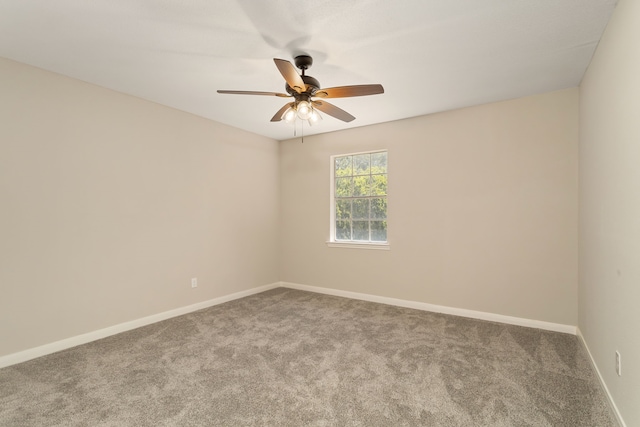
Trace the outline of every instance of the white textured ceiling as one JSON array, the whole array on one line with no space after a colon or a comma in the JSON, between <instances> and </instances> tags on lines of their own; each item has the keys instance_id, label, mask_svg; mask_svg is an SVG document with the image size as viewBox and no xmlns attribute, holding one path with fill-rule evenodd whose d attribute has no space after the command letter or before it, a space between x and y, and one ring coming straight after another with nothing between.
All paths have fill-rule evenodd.
<instances>
[{"instance_id":1,"label":"white textured ceiling","mask_svg":"<svg viewBox=\"0 0 640 427\"><path fill-rule=\"evenodd\" d=\"M292 124L270 122L271 117L286 102L286 98L217 94L216 89L284 92L284 81L271 58L290 59L303 52L314 57L314 66L306 73L318 79L323 87L378 83L384 85L385 94L365 97L332 99L332 103L357 117L349 125L326 115L321 123L304 131L307 135L411 117L435 112L578 86L617 0L266 0L0 0L0 56L8 58L172 107L279 140L293 137Z\"/></svg>"}]
</instances>

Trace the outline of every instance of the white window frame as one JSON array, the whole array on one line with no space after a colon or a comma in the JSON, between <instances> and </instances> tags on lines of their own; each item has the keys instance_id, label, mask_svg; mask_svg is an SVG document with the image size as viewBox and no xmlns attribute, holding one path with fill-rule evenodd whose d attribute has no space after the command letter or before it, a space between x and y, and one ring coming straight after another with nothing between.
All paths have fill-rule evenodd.
<instances>
[{"instance_id":1,"label":"white window frame","mask_svg":"<svg viewBox=\"0 0 640 427\"><path fill-rule=\"evenodd\" d=\"M373 154L383 152L387 152L387 177L389 174L389 158L387 149L374 150L351 153L338 154L330 156L330 163L329 167L330 171L330 217L329 238L326 243L328 247L341 248L362 249L385 250L390 250L389 228L387 230L387 242L381 242L347 241L339 241L335 239L335 159L338 157L352 156L364 154ZM389 222L389 212L387 212L387 225ZM388 190L387 192L387 201L388 199Z\"/></svg>"}]
</instances>

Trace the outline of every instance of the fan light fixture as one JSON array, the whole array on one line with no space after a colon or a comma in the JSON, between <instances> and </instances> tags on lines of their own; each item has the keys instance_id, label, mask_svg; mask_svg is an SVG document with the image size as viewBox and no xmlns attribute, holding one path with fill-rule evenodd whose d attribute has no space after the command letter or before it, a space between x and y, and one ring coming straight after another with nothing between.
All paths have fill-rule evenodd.
<instances>
[{"instance_id":1,"label":"fan light fixture","mask_svg":"<svg viewBox=\"0 0 640 427\"><path fill-rule=\"evenodd\" d=\"M291 106L286 110L282 116L282 120L288 123L292 123L299 119L307 122L311 125L317 122L322 119L321 115L317 111L310 102L302 100L296 103Z\"/></svg>"}]
</instances>

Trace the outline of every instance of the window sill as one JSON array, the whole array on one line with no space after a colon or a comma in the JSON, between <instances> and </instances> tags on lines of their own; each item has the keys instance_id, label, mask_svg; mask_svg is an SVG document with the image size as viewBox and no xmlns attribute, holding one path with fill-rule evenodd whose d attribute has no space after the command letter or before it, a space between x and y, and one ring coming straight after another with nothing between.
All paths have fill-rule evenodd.
<instances>
[{"instance_id":1,"label":"window sill","mask_svg":"<svg viewBox=\"0 0 640 427\"><path fill-rule=\"evenodd\" d=\"M360 243L350 242L326 241L328 247L339 248L363 249L374 250L390 250L390 246L388 242L386 243L372 243L364 242Z\"/></svg>"}]
</instances>

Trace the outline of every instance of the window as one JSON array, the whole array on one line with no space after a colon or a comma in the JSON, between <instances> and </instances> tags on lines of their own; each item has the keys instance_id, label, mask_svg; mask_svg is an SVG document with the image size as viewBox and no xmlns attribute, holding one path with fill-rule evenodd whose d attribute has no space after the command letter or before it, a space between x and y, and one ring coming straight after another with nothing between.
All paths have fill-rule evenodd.
<instances>
[{"instance_id":1,"label":"window","mask_svg":"<svg viewBox=\"0 0 640 427\"><path fill-rule=\"evenodd\" d=\"M387 151L382 151L370 152L336 156L332 156L331 221L331 234L330 243L352 243L362 245L382 245L387 243Z\"/></svg>"}]
</instances>

